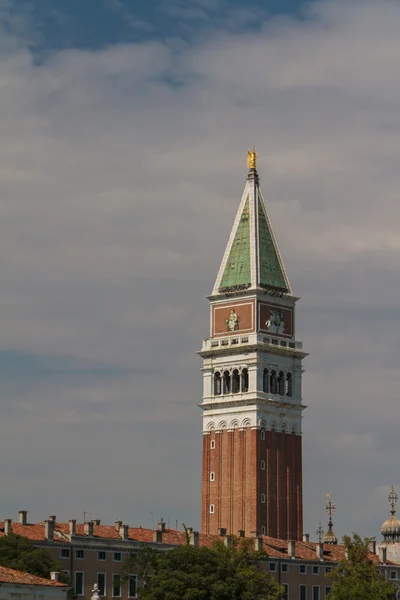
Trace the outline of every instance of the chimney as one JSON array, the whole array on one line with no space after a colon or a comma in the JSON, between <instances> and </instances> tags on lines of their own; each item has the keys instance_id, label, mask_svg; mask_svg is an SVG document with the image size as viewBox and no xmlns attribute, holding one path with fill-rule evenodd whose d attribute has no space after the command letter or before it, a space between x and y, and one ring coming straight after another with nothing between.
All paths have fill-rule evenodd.
<instances>
[{"instance_id":1,"label":"chimney","mask_svg":"<svg viewBox=\"0 0 400 600\"><path fill-rule=\"evenodd\" d=\"M164 523L161 519L160 523L159 521L157 525L157 530L160 532L165 532L165 521Z\"/></svg>"},{"instance_id":2,"label":"chimney","mask_svg":"<svg viewBox=\"0 0 400 600\"><path fill-rule=\"evenodd\" d=\"M122 526L123 522L121 520L117 520L116 522L115 520L115 530L119 533Z\"/></svg>"},{"instance_id":3,"label":"chimney","mask_svg":"<svg viewBox=\"0 0 400 600\"><path fill-rule=\"evenodd\" d=\"M257 553L257 551L262 551L263 549L262 538L257 536L255 537L254 538L254 549Z\"/></svg>"},{"instance_id":4,"label":"chimney","mask_svg":"<svg viewBox=\"0 0 400 600\"><path fill-rule=\"evenodd\" d=\"M161 544L162 542L162 530L156 529L158 530L153 531L153 542L156 543Z\"/></svg>"},{"instance_id":5,"label":"chimney","mask_svg":"<svg viewBox=\"0 0 400 600\"><path fill-rule=\"evenodd\" d=\"M237 536L240 538L244 538L245 534L244 530L238 530L237 532Z\"/></svg>"},{"instance_id":6,"label":"chimney","mask_svg":"<svg viewBox=\"0 0 400 600\"><path fill-rule=\"evenodd\" d=\"M23 510L19 510L21 511L18 511L18 523L22 525L26 525L27 523L27 511Z\"/></svg>"},{"instance_id":7,"label":"chimney","mask_svg":"<svg viewBox=\"0 0 400 600\"><path fill-rule=\"evenodd\" d=\"M225 536L226 534L226 528L219 528L218 531L218 535L221 536Z\"/></svg>"},{"instance_id":8,"label":"chimney","mask_svg":"<svg viewBox=\"0 0 400 600\"><path fill-rule=\"evenodd\" d=\"M10 535L12 532L12 519L8 518L4 520L4 534L6 535Z\"/></svg>"},{"instance_id":9,"label":"chimney","mask_svg":"<svg viewBox=\"0 0 400 600\"><path fill-rule=\"evenodd\" d=\"M69 521L69 532L70 536L75 536L76 534L76 519L72 519L70 520Z\"/></svg>"},{"instance_id":10,"label":"chimney","mask_svg":"<svg viewBox=\"0 0 400 600\"><path fill-rule=\"evenodd\" d=\"M291 559L295 559L296 557L296 541L292 540L289 540L287 549L288 555Z\"/></svg>"},{"instance_id":11,"label":"chimney","mask_svg":"<svg viewBox=\"0 0 400 600\"><path fill-rule=\"evenodd\" d=\"M59 582L60 574L60 572L55 571L51 571L50 576L50 578L52 581Z\"/></svg>"},{"instance_id":12,"label":"chimney","mask_svg":"<svg viewBox=\"0 0 400 600\"><path fill-rule=\"evenodd\" d=\"M53 519L49 519L45 521L44 520L45 528L45 538L52 541L54 538L54 527L55 523Z\"/></svg>"},{"instance_id":13,"label":"chimney","mask_svg":"<svg viewBox=\"0 0 400 600\"><path fill-rule=\"evenodd\" d=\"M126 541L129 537L129 525L125 524L123 524L120 528L119 532L120 534L121 539Z\"/></svg>"},{"instance_id":14,"label":"chimney","mask_svg":"<svg viewBox=\"0 0 400 600\"><path fill-rule=\"evenodd\" d=\"M316 544L316 553L318 560L323 561L323 555L324 551L323 547L323 543L319 542L317 543Z\"/></svg>"},{"instance_id":15,"label":"chimney","mask_svg":"<svg viewBox=\"0 0 400 600\"><path fill-rule=\"evenodd\" d=\"M308 533L303 533L302 536L302 541L305 542L309 542L310 540L310 534Z\"/></svg>"},{"instance_id":16,"label":"chimney","mask_svg":"<svg viewBox=\"0 0 400 600\"><path fill-rule=\"evenodd\" d=\"M376 540L374 539L370 539L368 545L369 552L376 554Z\"/></svg>"},{"instance_id":17,"label":"chimney","mask_svg":"<svg viewBox=\"0 0 400 600\"><path fill-rule=\"evenodd\" d=\"M92 522L94 525L99 526L100 526L101 522L101 520L99 519L93 519Z\"/></svg>"},{"instance_id":18,"label":"chimney","mask_svg":"<svg viewBox=\"0 0 400 600\"><path fill-rule=\"evenodd\" d=\"M85 522L84 525L84 533L86 536L93 537L93 522Z\"/></svg>"},{"instance_id":19,"label":"chimney","mask_svg":"<svg viewBox=\"0 0 400 600\"><path fill-rule=\"evenodd\" d=\"M388 564L387 563L387 548L385 547L380 547L379 550L379 556L380 562L384 565Z\"/></svg>"},{"instance_id":20,"label":"chimney","mask_svg":"<svg viewBox=\"0 0 400 600\"><path fill-rule=\"evenodd\" d=\"M49 518L49 520L56 522L56 515L50 515Z\"/></svg>"},{"instance_id":21,"label":"chimney","mask_svg":"<svg viewBox=\"0 0 400 600\"><path fill-rule=\"evenodd\" d=\"M199 532L195 531L191 531L193 532L190 532L190 539L189 544L194 547L198 547L199 543Z\"/></svg>"}]
</instances>

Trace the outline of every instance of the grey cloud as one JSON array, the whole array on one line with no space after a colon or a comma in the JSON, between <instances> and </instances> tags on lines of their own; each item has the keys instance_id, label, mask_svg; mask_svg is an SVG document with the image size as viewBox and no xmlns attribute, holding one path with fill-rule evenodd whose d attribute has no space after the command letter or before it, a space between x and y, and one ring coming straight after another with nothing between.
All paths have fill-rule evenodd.
<instances>
[{"instance_id":1,"label":"grey cloud","mask_svg":"<svg viewBox=\"0 0 400 600\"><path fill-rule=\"evenodd\" d=\"M392 426L398 416L398 320L399 268L398 136L400 83L393 75L400 51L400 7L390 1L349 3L334 0L312 4L304 20L266 19L260 31L237 34L220 29L188 44L179 40L115 46L98 52L72 50L52 54L39 65L13 33L2 51L0 70L0 196L1 350L4 356L50 357L61 370L72 363L85 370L96 364L108 374L53 376L45 372L31 376L32 365L21 364L17 373L6 359L0 369L2 408L0 451L8 456L5 508L10 515L20 507L21 494L39 519L46 499L54 512L63 519L90 509L103 519L121 518L145 524L150 504L154 513L199 525L201 436L200 432L201 364L195 353L208 333L208 307L204 296L210 292L242 192L247 148L256 143L264 193L295 293L303 297L298 306L297 329L311 355L306 359L304 433L306 526L313 534L316 514L323 518L324 493L331 491L338 506L336 530L370 534L371 523L383 522L388 508L375 490L390 483L397 466ZM369 510L358 514L354 507L361 493ZM37 489L28 488L26 473L36 474Z\"/></svg>"}]
</instances>

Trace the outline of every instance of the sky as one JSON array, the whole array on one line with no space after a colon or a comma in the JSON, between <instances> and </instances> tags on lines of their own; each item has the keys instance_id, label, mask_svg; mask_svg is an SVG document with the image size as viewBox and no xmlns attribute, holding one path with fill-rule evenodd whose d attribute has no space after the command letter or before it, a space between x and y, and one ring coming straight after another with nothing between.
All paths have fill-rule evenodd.
<instances>
[{"instance_id":1,"label":"sky","mask_svg":"<svg viewBox=\"0 0 400 600\"><path fill-rule=\"evenodd\" d=\"M256 145L262 189L294 292L300 299L297 310L297 336L309 354L304 363L304 528L314 538L319 519L328 526L324 506L328 492L338 506L333 525L338 535L354 531L380 539L379 528L388 515L389 485L399 485L400 239L399 233L400 135L400 0L317 0L311 3L207 0L143 2L115 0L35 0L15 2L0 0L0 390L1 518L16 517L18 509L28 510L28 520L84 518L84 512L109 524L119 518L132 525L152 526L162 517L171 524L200 526L201 462L201 360L196 354L209 330L208 301L245 183L247 149Z\"/></svg>"}]
</instances>

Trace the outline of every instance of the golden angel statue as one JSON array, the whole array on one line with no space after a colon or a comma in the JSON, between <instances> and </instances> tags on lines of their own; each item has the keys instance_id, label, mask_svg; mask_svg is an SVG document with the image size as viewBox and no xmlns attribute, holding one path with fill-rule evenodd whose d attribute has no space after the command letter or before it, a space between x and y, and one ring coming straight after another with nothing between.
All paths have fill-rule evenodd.
<instances>
[{"instance_id":1,"label":"golden angel statue","mask_svg":"<svg viewBox=\"0 0 400 600\"><path fill-rule=\"evenodd\" d=\"M256 165L257 155L255 150L251 151L249 149L247 157L247 165L249 169L255 169L256 167Z\"/></svg>"}]
</instances>

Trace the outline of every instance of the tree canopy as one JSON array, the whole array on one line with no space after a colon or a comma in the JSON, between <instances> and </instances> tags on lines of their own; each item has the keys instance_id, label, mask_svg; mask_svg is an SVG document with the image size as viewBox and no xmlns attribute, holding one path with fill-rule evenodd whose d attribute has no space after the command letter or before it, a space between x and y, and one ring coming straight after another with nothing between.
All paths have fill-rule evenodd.
<instances>
[{"instance_id":1,"label":"tree canopy","mask_svg":"<svg viewBox=\"0 0 400 600\"><path fill-rule=\"evenodd\" d=\"M362 539L358 534L353 534L353 539L349 536L344 536L343 540L346 551L346 557L329 575L332 582L331 592L328 596L329 600L393 600L396 596L396 586L384 577L377 564L373 562L369 556L369 548L368 550L369 539Z\"/></svg>"},{"instance_id":2,"label":"tree canopy","mask_svg":"<svg viewBox=\"0 0 400 600\"><path fill-rule=\"evenodd\" d=\"M265 554L252 551L252 545L248 540L239 542L233 540L229 548L219 541L210 548L204 547L196 548L188 545L165 551L159 551L151 549L142 549L126 560L121 573L122 579L126 579L129 573L137 573L139 581L138 596L142 600L281 600L283 596L283 588L260 566Z\"/></svg>"},{"instance_id":3,"label":"tree canopy","mask_svg":"<svg viewBox=\"0 0 400 600\"><path fill-rule=\"evenodd\" d=\"M28 538L13 534L0 537L0 564L5 567L12 568L45 578L50 578L50 571L60 571L60 565L54 561L47 549L35 548Z\"/></svg>"}]
</instances>

